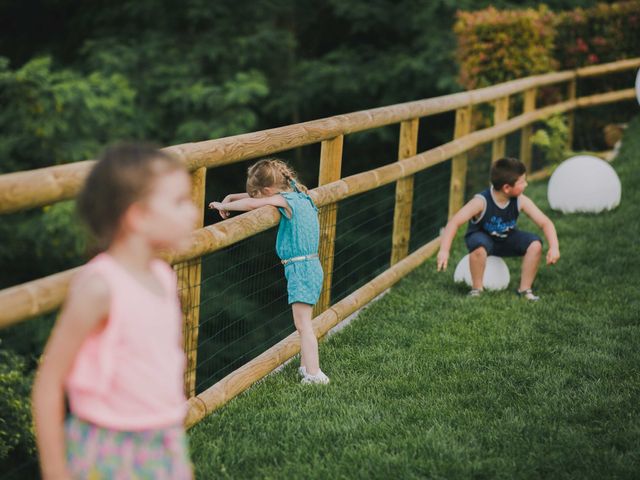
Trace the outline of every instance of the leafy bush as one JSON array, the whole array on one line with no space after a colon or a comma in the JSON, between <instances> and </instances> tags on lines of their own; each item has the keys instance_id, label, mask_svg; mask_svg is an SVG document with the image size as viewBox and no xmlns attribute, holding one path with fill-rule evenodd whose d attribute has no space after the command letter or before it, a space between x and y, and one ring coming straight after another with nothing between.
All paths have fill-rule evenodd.
<instances>
[{"instance_id":1,"label":"leafy bush","mask_svg":"<svg viewBox=\"0 0 640 480\"><path fill-rule=\"evenodd\" d=\"M559 69L566 69L640 56L640 0L632 0L610 4L601 3L586 9L578 8L565 12L554 13L542 4L538 9L512 10L498 10L492 7L474 12L458 12L458 19L454 28L458 38L457 56L460 68L459 83L468 90L531 75Z\"/></svg>"},{"instance_id":2,"label":"leafy bush","mask_svg":"<svg viewBox=\"0 0 640 480\"><path fill-rule=\"evenodd\" d=\"M31 426L31 418L29 397L32 374L26 374L25 362L18 356L8 350L0 350L0 389L3 393L0 397L0 465L7 463L8 458L17 454L21 456L29 456L35 454L35 447L34 438Z\"/></svg>"},{"instance_id":3,"label":"leafy bush","mask_svg":"<svg viewBox=\"0 0 640 480\"><path fill-rule=\"evenodd\" d=\"M511 11L489 8L473 12L459 12L454 30L458 37L459 83L468 90L531 75L556 70L564 70L640 56L640 0L629 0L610 4L601 3L588 8L578 7L568 11L554 13L544 6L533 9ZM617 104L591 108L587 114L576 119L576 137L584 149L597 150L606 147L601 134L605 125L624 121L633 111L631 105ZM578 89L580 96L627 88L632 84L634 72L624 72L604 78L587 78L579 80ZM555 103L565 98L565 86L548 86L538 91L538 107ZM555 139L546 137L550 132L542 131L537 136L538 146L554 158L562 155L560 150L554 147ZM486 119L474 119L474 126L478 128L486 125ZM519 97L514 97L514 105L520 106Z\"/></svg>"},{"instance_id":4,"label":"leafy bush","mask_svg":"<svg viewBox=\"0 0 640 480\"><path fill-rule=\"evenodd\" d=\"M0 56L0 103L4 106L0 111L0 156L3 160L0 169L2 173L76 161L94 157L106 142L121 138L135 138L139 132L136 121L137 113L134 106L135 94L127 79L119 74L105 74L98 72L83 75L71 70L55 68L51 57L36 57L16 70L10 69L8 60Z\"/></svg>"},{"instance_id":5,"label":"leafy bush","mask_svg":"<svg viewBox=\"0 0 640 480\"><path fill-rule=\"evenodd\" d=\"M460 66L459 82L467 89L482 87L529 75L548 72L556 69L556 62L552 57L553 43L555 33L552 20L554 14L542 4L538 9L512 10L499 11L493 7L474 12L458 12L458 19L453 29L458 36L457 56Z\"/></svg>"},{"instance_id":6,"label":"leafy bush","mask_svg":"<svg viewBox=\"0 0 640 480\"><path fill-rule=\"evenodd\" d=\"M544 121L544 127L537 130L531 139L533 144L537 146L544 154L546 162L545 163L554 165L560 163L565 159L572 155L568 147L569 129L564 117L560 115L555 115Z\"/></svg>"},{"instance_id":7,"label":"leafy bush","mask_svg":"<svg viewBox=\"0 0 640 480\"><path fill-rule=\"evenodd\" d=\"M588 9L578 8L572 11L561 13L556 16L556 39L554 56L559 62L561 69L575 68L600 63L604 63L640 55L640 1L634 0L610 4L600 4Z\"/></svg>"}]
</instances>

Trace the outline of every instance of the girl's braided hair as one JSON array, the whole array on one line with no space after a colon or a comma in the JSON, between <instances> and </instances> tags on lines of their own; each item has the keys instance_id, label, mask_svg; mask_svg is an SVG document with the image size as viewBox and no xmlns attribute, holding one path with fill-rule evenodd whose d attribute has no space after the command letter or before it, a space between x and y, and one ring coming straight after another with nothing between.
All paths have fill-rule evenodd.
<instances>
[{"instance_id":1,"label":"girl's braided hair","mask_svg":"<svg viewBox=\"0 0 640 480\"><path fill-rule=\"evenodd\" d=\"M291 182L295 182L297 188L306 194L309 190L302 184L298 182L295 171L283 161L275 158L269 158L258 161L248 169L246 187L247 193L252 197L258 196L264 188L276 188L282 190L289 190L291 187Z\"/></svg>"}]
</instances>

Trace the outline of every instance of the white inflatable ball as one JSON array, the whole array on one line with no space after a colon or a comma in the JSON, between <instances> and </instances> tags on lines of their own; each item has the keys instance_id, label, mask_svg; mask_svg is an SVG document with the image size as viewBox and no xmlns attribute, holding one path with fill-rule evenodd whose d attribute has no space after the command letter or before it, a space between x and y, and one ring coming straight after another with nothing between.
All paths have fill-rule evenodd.
<instances>
[{"instance_id":1,"label":"white inflatable ball","mask_svg":"<svg viewBox=\"0 0 640 480\"><path fill-rule=\"evenodd\" d=\"M637 73L635 85L636 97L639 104L640 104L640 68Z\"/></svg>"},{"instance_id":2,"label":"white inflatable ball","mask_svg":"<svg viewBox=\"0 0 640 480\"><path fill-rule=\"evenodd\" d=\"M617 207L621 199L621 184L618 176L614 169L605 161L593 156L585 155L579 155L565 161L553 172L548 185L548 200L551 208L566 213L584 212L589 213L597 213Z\"/></svg>"},{"instance_id":3,"label":"white inflatable ball","mask_svg":"<svg viewBox=\"0 0 640 480\"><path fill-rule=\"evenodd\" d=\"M488 256L483 279L483 285L485 289L492 290L502 290L507 288L509 284L510 278L508 267L502 258L494 256ZM454 274L454 280L456 283L465 282L468 286L472 286L471 276L469 262L469 254L461 259L456 268Z\"/></svg>"}]
</instances>

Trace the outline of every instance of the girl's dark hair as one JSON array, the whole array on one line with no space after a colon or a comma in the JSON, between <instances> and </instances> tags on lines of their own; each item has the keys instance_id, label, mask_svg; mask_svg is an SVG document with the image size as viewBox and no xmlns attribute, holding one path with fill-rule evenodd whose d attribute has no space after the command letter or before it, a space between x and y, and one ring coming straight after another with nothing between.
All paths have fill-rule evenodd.
<instances>
[{"instance_id":1,"label":"girl's dark hair","mask_svg":"<svg viewBox=\"0 0 640 480\"><path fill-rule=\"evenodd\" d=\"M507 157L498 159L491 167L490 177L494 190L499 190L506 184L513 186L520 176L526 173L526 167L521 161L515 158Z\"/></svg>"},{"instance_id":2,"label":"girl's dark hair","mask_svg":"<svg viewBox=\"0 0 640 480\"><path fill-rule=\"evenodd\" d=\"M107 148L91 171L79 195L77 203L78 213L94 235L100 250L106 249L114 238L123 215L132 204L141 199L148 193L156 175L185 168L179 160L150 144L140 143L123 143Z\"/></svg>"}]
</instances>

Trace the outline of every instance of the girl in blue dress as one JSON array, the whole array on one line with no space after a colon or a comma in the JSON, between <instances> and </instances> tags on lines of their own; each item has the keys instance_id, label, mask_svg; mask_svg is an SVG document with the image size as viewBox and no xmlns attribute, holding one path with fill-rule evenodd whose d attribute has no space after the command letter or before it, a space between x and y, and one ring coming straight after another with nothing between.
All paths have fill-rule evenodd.
<instances>
[{"instance_id":1,"label":"girl in blue dress","mask_svg":"<svg viewBox=\"0 0 640 480\"><path fill-rule=\"evenodd\" d=\"M304 384L329 384L329 378L320 370L317 339L312 328L312 308L319 298L322 287L323 271L318 257L319 229L317 209L307 191L306 187L298 182L294 171L285 162L275 159L265 159L257 162L249 168L246 182L247 192L228 195L222 202L211 202L208 207L218 210L222 218L228 218L230 211L246 211L269 205L277 207L281 214L276 244L276 251L284 267L284 272L287 280L288 302L292 307L294 322L301 339L301 366L299 370Z\"/></svg>"}]
</instances>

